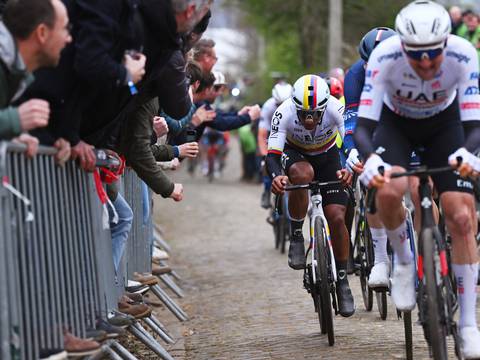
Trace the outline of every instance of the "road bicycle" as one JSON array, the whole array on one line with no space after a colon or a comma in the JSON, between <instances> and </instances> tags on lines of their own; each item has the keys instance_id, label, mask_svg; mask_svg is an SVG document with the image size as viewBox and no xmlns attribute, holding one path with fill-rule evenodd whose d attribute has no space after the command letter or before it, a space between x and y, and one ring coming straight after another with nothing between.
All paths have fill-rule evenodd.
<instances>
[{"instance_id":1,"label":"road bicycle","mask_svg":"<svg viewBox=\"0 0 480 360\"><path fill-rule=\"evenodd\" d=\"M286 244L290 237L290 225L288 215L288 197L286 193L282 195L277 195L275 201L275 206L273 210L269 219L273 227L275 243L275 248L280 250L282 254L286 252Z\"/></svg>"},{"instance_id":2,"label":"road bicycle","mask_svg":"<svg viewBox=\"0 0 480 360\"><path fill-rule=\"evenodd\" d=\"M454 319L455 312L458 308L454 281L450 267L448 244L435 223L432 208L433 201L432 196L432 190L429 184L429 176L444 172L453 171L450 166L431 169L422 166L414 170L390 174L390 178L397 178L407 176L416 176L420 179L419 192L421 203L421 229L418 244L417 273L418 282L417 287L417 302L419 313L419 321L423 328L424 334L429 347L430 353L435 360L443 360L448 358L446 342L446 336L452 335L455 343L455 352L458 358L462 358L460 346L460 340L456 323ZM374 188L371 193L372 199L376 192Z\"/></svg>"},{"instance_id":3,"label":"road bicycle","mask_svg":"<svg viewBox=\"0 0 480 360\"><path fill-rule=\"evenodd\" d=\"M337 315L338 309L335 288L335 284L337 279L335 261L328 224L323 210L322 203L321 189L327 187L341 183L340 181L322 182L315 181L308 184L287 186L285 191L292 191L301 189L306 190L310 190L310 213L309 217L310 229L310 240L308 249L306 253L307 263L304 273L304 286L313 299L315 310L318 315L321 333L328 335L328 342L330 346L334 346L334 335L333 312Z\"/></svg>"}]
</instances>

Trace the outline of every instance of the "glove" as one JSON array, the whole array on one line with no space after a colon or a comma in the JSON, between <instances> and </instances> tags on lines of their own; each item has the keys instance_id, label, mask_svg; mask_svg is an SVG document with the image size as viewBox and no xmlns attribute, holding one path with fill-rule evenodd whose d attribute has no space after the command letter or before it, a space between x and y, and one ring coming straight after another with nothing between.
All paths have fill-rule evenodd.
<instances>
[{"instance_id":1,"label":"glove","mask_svg":"<svg viewBox=\"0 0 480 360\"><path fill-rule=\"evenodd\" d=\"M376 175L380 175L378 167L383 167L385 171L391 169L391 165L383 161L379 155L373 153L368 159L364 165L364 172L360 175L359 179L365 186L369 186L370 183Z\"/></svg>"},{"instance_id":2,"label":"glove","mask_svg":"<svg viewBox=\"0 0 480 360\"><path fill-rule=\"evenodd\" d=\"M350 152L348 157L346 161L346 168L352 175L354 172L353 166L358 166L360 163L360 161L358 157L359 155L357 149L353 148Z\"/></svg>"},{"instance_id":3,"label":"glove","mask_svg":"<svg viewBox=\"0 0 480 360\"><path fill-rule=\"evenodd\" d=\"M457 158L460 157L461 159L461 165L468 165L476 172L480 172L480 159L476 156L467 150L466 148L462 147L457 150L452 154L450 155L448 159L449 163L453 166L457 165L458 167L458 163ZM470 174L465 174L468 175Z\"/></svg>"}]
</instances>

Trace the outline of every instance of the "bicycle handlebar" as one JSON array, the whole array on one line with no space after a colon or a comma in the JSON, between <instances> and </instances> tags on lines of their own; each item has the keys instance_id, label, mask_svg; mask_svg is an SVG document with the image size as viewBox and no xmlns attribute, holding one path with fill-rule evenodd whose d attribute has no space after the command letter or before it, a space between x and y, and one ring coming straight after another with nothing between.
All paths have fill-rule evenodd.
<instances>
[{"instance_id":1,"label":"bicycle handlebar","mask_svg":"<svg viewBox=\"0 0 480 360\"><path fill-rule=\"evenodd\" d=\"M341 180L338 180L334 181L324 182L314 181L307 184L292 185L286 186L285 191L290 191L302 189L315 189L327 186L341 184L342 182Z\"/></svg>"}]
</instances>

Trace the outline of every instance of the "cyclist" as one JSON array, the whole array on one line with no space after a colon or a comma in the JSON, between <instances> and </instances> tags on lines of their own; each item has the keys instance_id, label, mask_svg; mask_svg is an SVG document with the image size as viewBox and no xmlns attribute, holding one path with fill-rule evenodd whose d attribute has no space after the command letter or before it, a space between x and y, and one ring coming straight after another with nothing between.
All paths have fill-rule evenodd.
<instances>
[{"instance_id":1,"label":"cyclist","mask_svg":"<svg viewBox=\"0 0 480 360\"><path fill-rule=\"evenodd\" d=\"M283 193L288 182L295 184L305 184L314 180L329 181L341 179L347 182L352 177L345 169L341 169L339 151L335 144L337 133L344 134L343 105L335 98L330 95L328 85L317 75L304 75L294 83L292 97L280 105L273 115L270 135L268 143L267 168L272 180L272 191L276 194ZM322 191L325 215L330 226L338 276L336 287L340 314L345 317L351 316L355 310L354 302L347 278L347 263L349 247L348 234L345 224L345 207L348 199L341 184ZM288 209L290 214L291 232L288 260L289 266L294 269L304 269L306 264L304 242L302 229L308 206L308 192L303 190L290 193ZM286 175L282 175L284 170Z\"/></svg>"},{"instance_id":2,"label":"cyclist","mask_svg":"<svg viewBox=\"0 0 480 360\"><path fill-rule=\"evenodd\" d=\"M329 87L330 93L330 94L339 100L343 104L345 103L344 94L343 83L342 85L341 81L336 78L332 77L328 77L324 79Z\"/></svg>"},{"instance_id":3,"label":"cyclist","mask_svg":"<svg viewBox=\"0 0 480 360\"><path fill-rule=\"evenodd\" d=\"M457 172L443 173L432 177L440 198L448 230L452 238L452 265L459 289L460 319L459 324L465 358L480 358L480 333L477 328L475 311L478 262L475 240L476 233L474 202L471 182L461 177L480 171L480 160L471 153L480 146L480 98L478 85L479 67L475 48L467 41L450 33L450 19L446 9L431 1L415 1L401 10L396 19L397 36L393 36L379 44L371 54L367 68L365 84L360 101L357 126L354 134L355 142L366 161L360 180L366 185L378 187L377 202L378 213L384 225L396 259L391 292L392 298L398 310L411 310L415 305L414 272L413 258L406 236L405 213L401 202L408 185L407 179L389 179L390 171L402 171L408 167L411 152L414 146L422 145L425 149L421 161L432 167L444 166L448 161L453 167L457 162L456 157L461 156L463 160ZM383 177L378 171L381 165L387 170Z\"/></svg>"},{"instance_id":4,"label":"cyclist","mask_svg":"<svg viewBox=\"0 0 480 360\"><path fill-rule=\"evenodd\" d=\"M360 99L365 80L365 71L369 57L374 48L382 41L396 34L394 30L386 27L377 27L365 34L360 43L358 49L361 58L353 65L347 73L345 79L345 92L346 110L344 115L345 123L345 132L344 143L348 148L353 148L354 144L353 139L353 133L357 120L357 116ZM388 287L389 283L389 274L390 270L389 259L387 252L387 235L381 222L376 215L367 214L367 219L372 237L372 241L374 245L374 256L375 262L373 267L370 272L368 283L369 287L376 289ZM350 152L349 157L346 163L347 168L352 169L359 173L364 169L358 158L358 153L355 149Z\"/></svg>"},{"instance_id":5,"label":"cyclist","mask_svg":"<svg viewBox=\"0 0 480 360\"><path fill-rule=\"evenodd\" d=\"M265 102L262 107L258 129L257 140L259 151L259 155L263 157L267 156L268 150L267 142L270 131L271 121L274 113L278 106L291 97L293 89L291 85L283 81L275 85L272 90L272 97ZM266 174L263 178L264 189L261 200L261 206L267 210L271 205L270 197L271 187L271 178Z\"/></svg>"}]
</instances>

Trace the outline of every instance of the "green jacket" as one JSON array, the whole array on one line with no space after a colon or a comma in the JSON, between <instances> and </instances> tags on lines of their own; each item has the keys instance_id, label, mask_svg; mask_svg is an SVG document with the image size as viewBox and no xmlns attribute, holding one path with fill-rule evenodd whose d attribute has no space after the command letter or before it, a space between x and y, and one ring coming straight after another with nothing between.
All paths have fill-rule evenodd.
<instances>
[{"instance_id":1,"label":"green jacket","mask_svg":"<svg viewBox=\"0 0 480 360\"><path fill-rule=\"evenodd\" d=\"M33 81L33 76L28 72L22 59L17 49L14 39L4 24L0 21L0 140L8 140L20 134L22 130L21 128L18 108L10 105L12 101L17 99Z\"/></svg>"},{"instance_id":2,"label":"green jacket","mask_svg":"<svg viewBox=\"0 0 480 360\"><path fill-rule=\"evenodd\" d=\"M473 33L469 32L467 27L464 23L458 28L457 33L457 35L466 39L476 48L479 60L479 64L480 62L480 27L479 25Z\"/></svg>"},{"instance_id":3,"label":"green jacket","mask_svg":"<svg viewBox=\"0 0 480 360\"><path fill-rule=\"evenodd\" d=\"M174 184L165 174L156 162L159 161L170 161L176 156L174 146L151 144L153 129L153 117L158 115L159 109L158 99L155 98L145 104L129 116L127 121L122 127L118 148L119 153L124 155L128 166L132 167L137 174L154 192L165 198L169 197L174 189Z\"/></svg>"}]
</instances>

